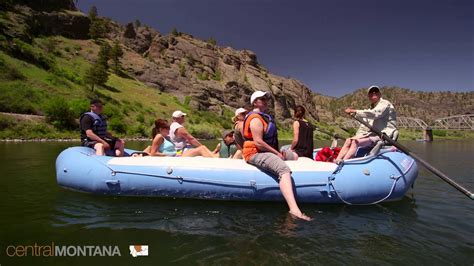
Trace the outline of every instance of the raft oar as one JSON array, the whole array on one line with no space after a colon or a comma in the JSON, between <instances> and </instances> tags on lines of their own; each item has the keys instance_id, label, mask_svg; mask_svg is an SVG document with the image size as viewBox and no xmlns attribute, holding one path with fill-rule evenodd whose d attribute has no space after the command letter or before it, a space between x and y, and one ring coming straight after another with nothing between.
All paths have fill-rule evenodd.
<instances>
[{"instance_id":1,"label":"raft oar","mask_svg":"<svg viewBox=\"0 0 474 266\"><path fill-rule=\"evenodd\" d=\"M471 192L457 183L439 170L432 166L407 148L397 142L393 140L384 133L373 127L368 123L359 118L354 115L350 116L362 124L381 137L385 141L389 143L413 158L427 169L452 186L464 194L472 200L474 200L474 193Z\"/></svg>"},{"instance_id":2,"label":"raft oar","mask_svg":"<svg viewBox=\"0 0 474 266\"><path fill-rule=\"evenodd\" d=\"M328 131L322 129L318 127L315 127L315 131L316 130L328 135L329 136L330 136L335 139L341 139L341 137L336 133L332 133Z\"/></svg>"}]
</instances>

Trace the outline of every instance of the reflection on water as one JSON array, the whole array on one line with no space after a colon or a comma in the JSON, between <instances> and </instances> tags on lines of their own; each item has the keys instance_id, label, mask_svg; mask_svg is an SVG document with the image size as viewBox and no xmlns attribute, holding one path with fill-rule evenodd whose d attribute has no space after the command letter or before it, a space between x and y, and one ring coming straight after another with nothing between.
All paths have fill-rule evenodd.
<instances>
[{"instance_id":1,"label":"reflection on water","mask_svg":"<svg viewBox=\"0 0 474 266\"><path fill-rule=\"evenodd\" d=\"M283 203L237 202L222 202L182 199L136 198L117 198L78 194L71 192L63 192L57 197L53 217L53 226L61 227L73 225L79 225L85 228L138 229L159 230L174 233L196 235L231 236L245 234L258 234L276 232L285 236L305 237L317 234L321 236L321 231L329 231L335 228L343 228L349 232L360 234L382 232L389 235L394 229L394 224L400 222L407 226L417 219L415 200L406 197L398 202L368 206L324 205L304 205L305 211L316 219L312 222L306 223L294 219L287 213Z\"/></svg>"},{"instance_id":2,"label":"reflection on water","mask_svg":"<svg viewBox=\"0 0 474 266\"><path fill-rule=\"evenodd\" d=\"M0 144L2 179L0 209L4 215L0 221L0 249L11 243L29 243L55 241L59 243L82 245L86 244L119 245L127 248L131 244L141 243L150 245L149 264L169 263L192 264L303 264L459 264L472 265L474 261L474 205L461 194L420 166L420 173L414 188L400 201L369 206L304 204L302 210L315 219L310 222L295 221L288 213L284 202L238 202L145 198L105 197L63 190L56 185L54 167L55 156L72 143L40 143ZM441 141L432 143L407 142L403 144L468 188L474 189L474 175L473 160L474 142ZM128 148L140 149L147 143L139 142L128 142ZM13 261L11 265L30 264L23 261ZM44 265L61 264L65 261L53 263L45 260ZM95 260L86 260L87 264L102 263ZM83 264L85 259L78 258L74 263ZM330 145L326 142L318 142L316 146ZM210 148L216 142L205 142ZM122 263L128 264L124 257L120 259ZM42 264L37 260L31 260L35 264Z\"/></svg>"}]
</instances>

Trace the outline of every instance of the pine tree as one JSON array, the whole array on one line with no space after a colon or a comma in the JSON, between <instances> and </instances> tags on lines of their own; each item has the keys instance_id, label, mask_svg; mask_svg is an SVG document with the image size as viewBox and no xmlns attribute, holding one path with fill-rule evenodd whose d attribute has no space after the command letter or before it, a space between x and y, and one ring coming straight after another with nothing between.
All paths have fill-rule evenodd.
<instances>
[{"instance_id":1,"label":"pine tree","mask_svg":"<svg viewBox=\"0 0 474 266\"><path fill-rule=\"evenodd\" d=\"M115 41L113 46L111 50L110 51L110 56L113 62L113 69L116 74L120 74L121 68L121 64L120 59L121 59L123 55L123 51L118 41Z\"/></svg>"},{"instance_id":2,"label":"pine tree","mask_svg":"<svg viewBox=\"0 0 474 266\"><path fill-rule=\"evenodd\" d=\"M90 85L91 87L91 91L95 91L94 90L95 85L99 85L102 86L107 82L108 78L108 72L100 62L96 62L87 70L84 79L85 83Z\"/></svg>"},{"instance_id":3,"label":"pine tree","mask_svg":"<svg viewBox=\"0 0 474 266\"><path fill-rule=\"evenodd\" d=\"M108 61L110 60L111 56L111 49L110 45L106 42L104 42L100 47L97 62L98 63L102 65L106 71L109 69Z\"/></svg>"},{"instance_id":4,"label":"pine tree","mask_svg":"<svg viewBox=\"0 0 474 266\"><path fill-rule=\"evenodd\" d=\"M136 35L135 29L133 23L132 24L131 22L126 24L124 33L124 37L133 39L134 37L135 39Z\"/></svg>"},{"instance_id":5,"label":"pine tree","mask_svg":"<svg viewBox=\"0 0 474 266\"><path fill-rule=\"evenodd\" d=\"M91 20L91 22L89 30L89 34L90 38L96 40L96 39L103 38L108 31L108 27L107 26L106 21L105 21L101 19L93 19L95 20Z\"/></svg>"},{"instance_id":6,"label":"pine tree","mask_svg":"<svg viewBox=\"0 0 474 266\"><path fill-rule=\"evenodd\" d=\"M174 36L178 36L179 34L179 33L176 28L173 28L171 34Z\"/></svg>"},{"instance_id":7,"label":"pine tree","mask_svg":"<svg viewBox=\"0 0 474 266\"><path fill-rule=\"evenodd\" d=\"M136 19L135 22L135 27L137 27L137 28L141 26L141 24L140 20Z\"/></svg>"},{"instance_id":8,"label":"pine tree","mask_svg":"<svg viewBox=\"0 0 474 266\"><path fill-rule=\"evenodd\" d=\"M89 17L91 21L97 20L96 19L98 15L98 11L96 6L94 5L93 5L90 10L89 13Z\"/></svg>"}]
</instances>

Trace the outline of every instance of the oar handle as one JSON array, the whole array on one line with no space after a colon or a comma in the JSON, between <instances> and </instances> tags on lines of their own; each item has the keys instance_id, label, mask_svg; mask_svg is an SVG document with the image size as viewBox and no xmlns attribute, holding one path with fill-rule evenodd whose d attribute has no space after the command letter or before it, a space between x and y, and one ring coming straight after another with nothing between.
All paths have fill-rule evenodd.
<instances>
[{"instance_id":1,"label":"oar handle","mask_svg":"<svg viewBox=\"0 0 474 266\"><path fill-rule=\"evenodd\" d=\"M415 159L427 169L455 188L459 191L466 195L466 196L472 200L474 200L474 193L471 192L457 183L445 174L439 170L432 166L407 148L392 139L384 133L370 125L370 124L354 115L350 116L365 126L378 135L384 140Z\"/></svg>"}]
</instances>

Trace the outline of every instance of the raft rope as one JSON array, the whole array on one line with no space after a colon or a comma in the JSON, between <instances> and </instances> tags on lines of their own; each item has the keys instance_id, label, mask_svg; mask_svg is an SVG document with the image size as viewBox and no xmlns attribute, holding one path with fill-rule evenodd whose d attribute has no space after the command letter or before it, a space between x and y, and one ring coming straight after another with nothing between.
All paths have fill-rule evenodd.
<instances>
[{"instance_id":1,"label":"raft rope","mask_svg":"<svg viewBox=\"0 0 474 266\"><path fill-rule=\"evenodd\" d=\"M149 176L168 179L173 179L178 180L179 183L183 183L185 180L189 182L195 182L208 183L218 185L226 185L246 187L249 186L254 189L257 189L257 185L254 181L250 181L250 186L248 183L240 182L233 182L217 180L199 179L192 178L186 177L186 180L181 176L167 176L152 174L135 172L123 171L117 171L108 166L108 164L98 159L94 156L88 154L84 154L91 157L92 157L96 160L101 164L108 168L114 175L118 173L136 175L140 175ZM338 192L336 188L332 182L335 178L336 174L340 172L344 165L344 161L341 162L329 177L327 185L332 186L336 195L340 198L342 202L348 205L370 205L377 204L385 200L391 196L394 190L397 181L403 174L396 177L392 176L390 177L394 180L392 186L388 194L383 198L373 202L369 203L352 203L344 199ZM327 184L323 183L312 183L310 184L301 184L294 187L307 186L323 186ZM272 185L268 184L263 184L258 185L260 186L273 189L279 189L279 186ZM413 163L408 167L406 173L410 169Z\"/></svg>"},{"instance_id":2,"label":"raft rope","mask_svg":"<svg viewBox=\"0 0 474 266\"><path fill-rule=\"evenodd\" d=\"M113 169L106 163L100 160L93 154L82 153L85 155L94 158L98 162L107 168L112 172L112 176L118 173L134 175L139 175L148 176L167 179L172 179L176 180L180 183L183 183L184 181L200 183L206 183L215 185L234 186L244 187L248 187L252 188L256 190L258 185L261 189L265 188L266 189L279 189L279 186L275 186L274 184L257 184L255 180L250 180L250 182L232 182L220 180L199 179L195 178L187 177L185 178L181 176L168 176L146 173L135 172L127 171L118 171ZM300 184L294 187L311 186L324 186L328 184L324 183L308 183L306 184Z\"/></svg>"},{"instance_id":3,"label":"raft rope","mask_svg":"<svg viewBox=\"0 0 474 266\"><path fill-rule=\"evenodd\" d=\"M389 178L393 179L393 182L391 188L388 194L384 197L380 199L373 202L367 203L352 203L346 200L341 196L332 182L335 178L336 174L340 172L343 167L345 161L341 161L341 162L332 174L328 178L328 185L333 187L336 194L341 200L344 203L348 205L370 205L377 204L389 198L392 194L395 188L397 182L399 178L406 174L412 166L414 162L414 160L413 160L409 167L407 167L406 171L400 175L398 176L393 176L393 175Z\"/></svg>"},{"instance_id":4,"label":"raft rope","mask_svg":"<svg viewBox=\"0 0 474 266\"><path fill-rule=\"evenodd\" d=\"M254 179L249 182L236 182L220 180L210 179L196 178L177 176L167 176L155 174L137 172L125 171L118 171L112 170L113 173L117 173L135 175L139 175L148 176L167 179L171 179L178 180L178 182L183 183L184 181L191 182L202 183L206 183L214 185L233 186L246 187L250 187L257 190L257 185L261 189L280 189L279 186L275 186L274 184L257 184ZM324 186L328 184L324 183L308 183L306 184L300 184L294 187L313 186Z\"/></svg>"}]
</instances>

